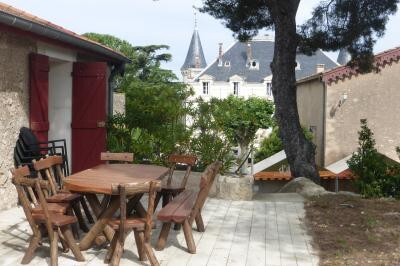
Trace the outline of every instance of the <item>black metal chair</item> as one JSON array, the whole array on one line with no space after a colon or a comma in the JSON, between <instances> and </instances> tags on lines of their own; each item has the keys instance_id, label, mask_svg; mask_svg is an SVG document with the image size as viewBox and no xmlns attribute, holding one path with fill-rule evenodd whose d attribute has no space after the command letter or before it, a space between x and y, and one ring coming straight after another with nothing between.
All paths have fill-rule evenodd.
<instances>
[{"instance_id":1,"label":"black metal chair","mask_svg":"<svg viewBox=\"0 0 400 266\"><path fill-rule=\"evenodd\" d=\"M22 127L20 130L19 136L14 149L14 162L16 167L21 166L28 165L31 171L31 176L36 176L35 170L33 169L32 160L39 160L47 155L57 155L62 156L64 162L62 169L65 176L69 176L69 170L68 157L66 145L66 139L61 139L51 140L44 142L39 142L36 137L30 129L26 127Z\"/></svg>"}]
</instances>

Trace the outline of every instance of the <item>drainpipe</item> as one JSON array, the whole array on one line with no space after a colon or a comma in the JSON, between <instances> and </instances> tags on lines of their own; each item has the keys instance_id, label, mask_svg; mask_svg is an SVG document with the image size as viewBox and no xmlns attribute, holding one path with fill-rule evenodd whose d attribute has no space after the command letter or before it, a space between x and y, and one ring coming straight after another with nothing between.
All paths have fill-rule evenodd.
<instances>
[{"instance_id":1,"label":"drainpipe","mask_svg":"<svg viewBox=\"0 0 400 266\"><path fill-rule=\"evenodd\" d=\"M321 84L322 82L323 92L323 123L322 132L323 136L322 155L322 163L321 161L322 166L325 166L325 162L326 138L326 114L327 88L326 84L323 79L323 73L320 78Z\"/></svg>"}]
</instances>

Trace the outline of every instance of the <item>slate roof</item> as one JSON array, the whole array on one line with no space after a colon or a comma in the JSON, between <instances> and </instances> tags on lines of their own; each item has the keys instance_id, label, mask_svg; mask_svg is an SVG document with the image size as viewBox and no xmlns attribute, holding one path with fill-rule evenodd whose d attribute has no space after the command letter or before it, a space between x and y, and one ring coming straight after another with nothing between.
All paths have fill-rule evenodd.
<instances>
[{"instance_id":1,"label":"slate roof","mask_svg":"<svg viewBox=\"0 0 400 266\"><path fill-rule=\"evenodd\" d=\"M228 81L231 76L236 75L244 77L247 82L263 82L265 77L272 75L270 67L273 58L274 46L274 42L270 40L256 39L251 41L252 54L252 58L258 61L259 65L259 69L250 69L246 66L247 60L247 43L237 41L234 45L223 54L222 59L222 66L218 66L218 60L216 60L198 75L197 79L204 75L209 75L213 77L215 81ZM326 69L330 69L338 66L338 64L327 56L319 49L313 56L307 56L303 54L298 54L296 60L300 65L300 69L296 71L296 79L299 79L316 73L316 64L324 64ZM225 66L226 61L230 61L230 66Z\"/></svg>"},{"instance_id":2,"label":"slate roof","mask_svg":"<svg viewBox=\"0 0 400 266\"><path fill-rule=\"evenodd\" d=\"M186 58L181 70L184 70L190 68L196 68L196 58L198 55L199 59L199 67L197 68L205 68L207 65L204 55L200 39L199 34L197 29L195 29L193 33Z\"/></svg>"}]
</instances>

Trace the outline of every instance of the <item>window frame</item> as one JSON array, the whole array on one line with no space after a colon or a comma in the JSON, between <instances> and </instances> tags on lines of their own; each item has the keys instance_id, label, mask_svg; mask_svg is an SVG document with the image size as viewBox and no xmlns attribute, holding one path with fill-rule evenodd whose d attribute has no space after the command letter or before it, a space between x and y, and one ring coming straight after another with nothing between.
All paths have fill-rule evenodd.
<instances>
[{"instance_id":1,"label":"window frame","mask_svg":"<svg viewBox=\"0 0 400 266\"><path fill-rule=\"evenodd\" d=\"M233 82L233 95L238 96L239 96L239 82Z\"/></svg>"},{"instance_id":2,"label":"window frame","mask_svg":"<svg viewBox=\"0 0 400 266\"><path fill-rule=\"evenodd\" d=\"M203 95L208 95L209 93L209 83L211 83L207 81L203 81L202 84L202 89Z\"/></svg>"},{"instance_id":3,"label":"window frame","mask_svg":"<svg viewBox=\"0 0 400 266\"><path fill-rule=\"evenodd\" d=\"M271 96L273 95L272 92L272 82L266 82L266 92L267 96Z\"/></svg>"}]
</instances>

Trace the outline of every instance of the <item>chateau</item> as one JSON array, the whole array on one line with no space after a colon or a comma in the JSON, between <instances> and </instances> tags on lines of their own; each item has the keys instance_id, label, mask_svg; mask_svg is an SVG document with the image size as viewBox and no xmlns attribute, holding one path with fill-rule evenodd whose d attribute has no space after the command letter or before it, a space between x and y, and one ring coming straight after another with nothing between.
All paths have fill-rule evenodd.
<instances>
[{"instance_id":1,"label":"chateau","mask_svg":"<svg viewBox=\"0 0 400 266\"><path fill-rule=\"evenodd\" d=\"M253 96L260 97L272 100L272 74L270 66L273 59L274 45L274 39L270 36L256 37L245 43L237 41L224 51L222 42L220 43L216 59L207 65L202 47L198 30L195 27L186 58L181 70L184 82L192 86L195 92L195 98L200 96L207 100L212 97L221 98L225 98L231 94L246 98ZM296 79L301 79L308 76L334 68L341 65L331 59L323 51L319 50L314 55L309 56L299 53L297 56ZM346 55L342 53L340 57L345 59Z\"/></svg>"}]
</instances>

